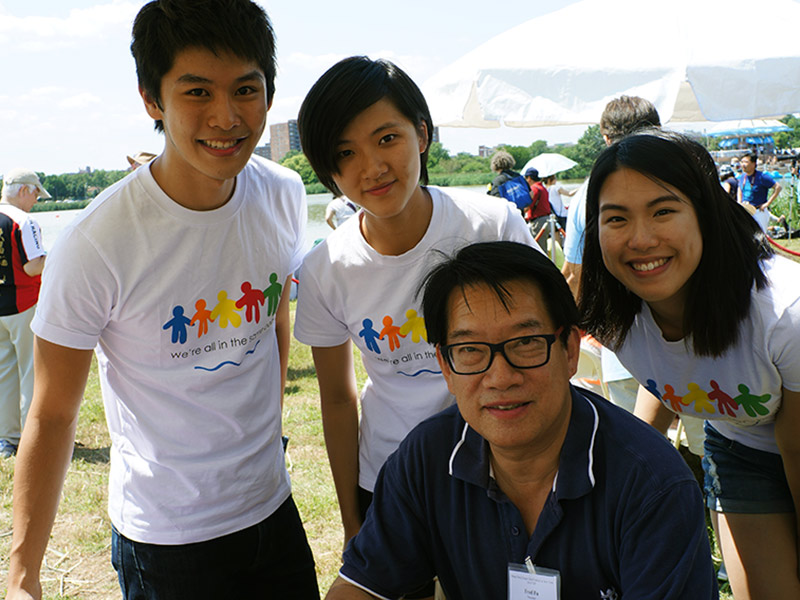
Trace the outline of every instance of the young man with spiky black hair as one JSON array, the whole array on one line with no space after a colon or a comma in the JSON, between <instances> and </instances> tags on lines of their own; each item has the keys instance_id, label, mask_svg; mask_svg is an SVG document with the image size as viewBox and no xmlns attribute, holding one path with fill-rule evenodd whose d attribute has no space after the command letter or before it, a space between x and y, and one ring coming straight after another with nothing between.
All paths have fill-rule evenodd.
<instances>
[{"instance_id":1,"label":"young man with spiky black hair","mask_svg":"<svg viewBox=\"0 0 800 600\"><path fill-rule=\"evenodd\" d=\"M314 561L291 492L281 441L281 403L289 343L288 285L305 247L306 207L302 183L295 173L251 155L262 134L274 92L275 50L273 31L265 11L248 0L154 0L143 7L134 21L132 48L144 106L166 139L160 156L101 194L60 238L48 260L39 308L34 322L36 374L34 400L17 459L14 498L14 527L7 598L40 598L39 571L72 449L77 416L95 347L112 446L108 508L112 525L112 559L125 598L318 598ZM284 283L280 299L265 305L265 289Z\"/></svg>"}]
</instances>

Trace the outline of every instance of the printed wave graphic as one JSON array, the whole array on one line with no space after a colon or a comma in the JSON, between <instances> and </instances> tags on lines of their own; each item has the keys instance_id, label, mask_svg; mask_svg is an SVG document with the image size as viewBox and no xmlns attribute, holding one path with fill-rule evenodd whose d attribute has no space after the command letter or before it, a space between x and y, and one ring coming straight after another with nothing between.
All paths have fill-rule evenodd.
<instances>
[{"instance_id":1,"label":"printed wave graphic","mask_svg":"<svg viewBox=\"0 0 800 600\"><path fill-rule=\"evenodd\" d=\"M205 367L201 366L195 366L194 369L207 371L208 372L212 372L218 370L226 365L240 366L244 361L242 363L238 363L234 361L225 361L212 368ZM257 341L252 350L246 352L246 356L247 355L253 354L260 343L261 339Z\"/></svg>"},{"instance_id":2,"label":"printed wave graphic","mask_svg":"<svg viewBox=\"0 0 800 600\"><path fill-rule=\"evenodd\" d=\"M409 377L416 377L424 373L428 373L432 374L437 375L442 373L442 371L435 371L427 369L423 369L413 373L407 373L400 371L397 373Z\"/></svg>"}]
</instances>

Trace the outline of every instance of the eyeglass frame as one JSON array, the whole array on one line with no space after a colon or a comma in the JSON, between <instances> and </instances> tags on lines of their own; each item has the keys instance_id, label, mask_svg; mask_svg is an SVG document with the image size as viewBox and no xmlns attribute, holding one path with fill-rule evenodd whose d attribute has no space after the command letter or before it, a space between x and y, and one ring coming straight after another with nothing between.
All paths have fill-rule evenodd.
<instances>
[{"instance_id":1,"label":"eyeglass frame","mask_svg":"<svg viewBox=\"0 0 800 600\"><path fill-rule=\"evenodd\" d=\"M553 334L534 334L514 337L498 343L492 343L479 341L471 342L462 342L440 346L440 352L445 359L451 371L456 374L463 375L472 375L484 373L489 370L497 353L501 354L509 366L516 369L531 369L538 368L545 365L549 362L551 355L551 348L563 330L563 326L557 329ZM547 355L545 361L537 365L531 366L518 366L513 363L506 354L503 348L507 343L526 338L539 338L544 339L547 343ZM487 365L483 370L466 373L458 371L454 367L451 354L451 349L460 346L466 346L468 345L478 345L487 346L490 351L490 357Z\"/></svg>"}]
</instances>

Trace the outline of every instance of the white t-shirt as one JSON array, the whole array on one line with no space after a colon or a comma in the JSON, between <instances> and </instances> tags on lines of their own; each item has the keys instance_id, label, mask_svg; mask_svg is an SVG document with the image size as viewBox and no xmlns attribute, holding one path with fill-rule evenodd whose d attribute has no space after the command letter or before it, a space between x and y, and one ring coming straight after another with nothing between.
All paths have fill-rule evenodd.
<instances>
[{"instance_id":1,"label":"white t-shirt","mask_svg":"<svg viewBox=\"0 0 800 600\"><path fill-rule=\"evenodd\" d=\"M411 250L399 256L387 256L378 253L365 241L360 231L359 218L350 219L332 233L306 256L298 277L300 282L294 334L300 342L316 347L335 347L351 339L361 352L363 363L369 377L362 392L359 451L359 486L372 491L380 467L414 426L454 402L436 361L434 347L429 344L416 293L423 277L441 257L434 249L450 254L456 249L474 242L505 240L521 242L538 249L528 228L513 204L462 190L428 187L434 204L431 221L421 241Z\"/></svg>"},{"instance_id":2,"label":"white t-shirt","mask_svg":"<svg viewBox=\"0 0 800 600\"><path fill-rule=\"evenodd\" d=\"M548 197L552 210L557 217L566 217L567 215L563 200L559 191L562 187L560 183L557 182L548 188Z\"/></svg>"},{"instance_id":3,"label":"white t-shirt","mask_svg":"<svg viewBox=\"0 0 800 600\"><path fill-rule=\"evenodd\" d=\"M148 167L142 167L101 194L60 237L46 263L39 306L32 327L38 336L65 347L96 350L106 415L112 441L109 504L110 520L124 536L137 541L159 544L182 544L207 540L248 527L271 515L291 493L281 445L280 370L274 322L281 286L302 260L307 216L303 185L296 173L254 156L236 179L235 193L225 205L212 211L192 211L175 203L158 187Z\"/></svg>"},{"instance_id":4,"label":"white t-shirt","mask_svg":"<svg viewBox=\"0 0 800 600\"><path fill-rule=\"evenodd\" d=\"M646 303L636 318L618 355L627 369L668 408L683 415L707 419L724 436L756 449L778 453L774 432L775 416L782 403L781 387L800 392L800 265L782 257L776 257L763 263L770 283L765 289L753 292L749 319L742 323L739 343L719 358L695 356L691 350L691 338L674 342L665 341Z\"/></svg>"},{"instance_id":5,"label":"white t-shirt","mask_svg":"<svg viewBox=\"0 0 800 600\"><path fill-rule=\"evenodd\" d=\"M333 216L334 223L337 228L349 218L355 214L358 209L356 205L346 198L335 198L330 201L326 207L326 222L330 214Z\"/></svg>"}]
</instances>

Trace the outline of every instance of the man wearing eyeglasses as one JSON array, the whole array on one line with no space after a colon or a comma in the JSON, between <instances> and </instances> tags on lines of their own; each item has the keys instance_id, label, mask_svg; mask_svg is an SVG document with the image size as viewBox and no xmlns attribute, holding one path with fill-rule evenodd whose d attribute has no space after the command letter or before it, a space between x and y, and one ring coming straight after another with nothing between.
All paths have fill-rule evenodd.
<instances>
[{"instance_id":1,"label":"man wearing eyeglasses","mask_svg":"<svg viewBox=\"0 0 800 600\"><path fill-rule=\"evenodd\" d=\"M439 365L457 404L416 427L384 465L376 485L374 499L361 530L346 548L343 567L327 598L397 598L437 575L447 598L523 599L717 598L717 592L699 487L677 451L650 427L595 394L569 385L579 356L578 311L566 282L556 267L535 249L510 242L491 242L466 247L434 269L425 280L422 306L430 342L436 346Z\"/></svg>"}]
</instances>

